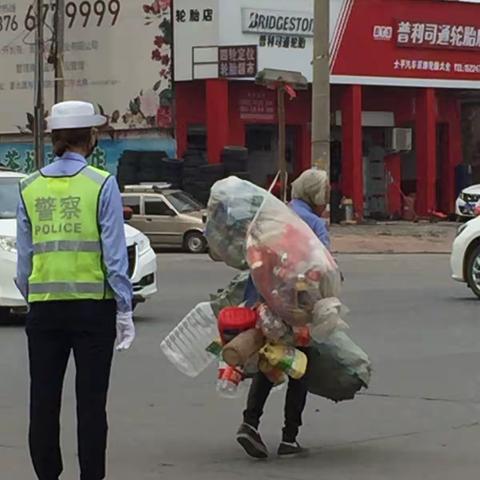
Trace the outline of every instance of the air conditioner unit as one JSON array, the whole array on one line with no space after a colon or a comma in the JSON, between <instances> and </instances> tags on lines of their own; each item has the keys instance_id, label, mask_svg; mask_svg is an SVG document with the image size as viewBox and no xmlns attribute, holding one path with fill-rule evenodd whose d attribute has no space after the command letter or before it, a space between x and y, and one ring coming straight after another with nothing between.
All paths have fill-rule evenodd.
<instances>
[{"instance_id":1,"label":"air conditioner unit","mask_svg":"<svg viewBox=\"0 0 480 480\"><path fill-rule=\"evenodd\" d=\"M393 128L388 130L387 129L386 142L386 150L392 152L404 152L412 150L412 129L408 128Z\"/></svg>"}]
</instances>

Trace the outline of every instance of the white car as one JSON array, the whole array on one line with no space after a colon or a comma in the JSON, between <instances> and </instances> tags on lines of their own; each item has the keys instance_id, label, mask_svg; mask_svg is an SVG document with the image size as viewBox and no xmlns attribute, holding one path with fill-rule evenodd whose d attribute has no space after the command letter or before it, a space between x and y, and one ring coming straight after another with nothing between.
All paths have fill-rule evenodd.
<instances>
[{"instance_id":1,"label":"white car","mask_svg":"<svg viewBox=\"0 0 480 480\"><path fill-rule=\"evenodd\" d=\"M476 295L480 298L480 216L460 226L453 244L450 264L451 262L452 275L453 279L457 281L466 283Z\"/></svg>"},{"instance_id":2,"label":"white car","mask_svg":"<svg viewBox=\"0 0 480 480\"><path fill-rule=\"evenodd\" d=\"M11 310L26 311L26 304L14 282L16 274L16 209L19 198L19 182L25 175L0 169L0 263L1 267L0 274L0 320L7 317ZM142 233L129 225L125 225L129 264L129 272L133 287L135 304L143 302L157 292L157 269L156 256L147 237Z\"/></svg>"},{"instance_id":3,"label":"white car","mask_svg":"<svg viewBox=\"0 0 480 480\"><path fill-rule=\"evenodd\" d=\"M462 190L456 201L456 215L461 219L472 218L476 216L474 211L476 207L480 200L480 184L476 184L468 187Z\"/></svg>"}]
</instances>

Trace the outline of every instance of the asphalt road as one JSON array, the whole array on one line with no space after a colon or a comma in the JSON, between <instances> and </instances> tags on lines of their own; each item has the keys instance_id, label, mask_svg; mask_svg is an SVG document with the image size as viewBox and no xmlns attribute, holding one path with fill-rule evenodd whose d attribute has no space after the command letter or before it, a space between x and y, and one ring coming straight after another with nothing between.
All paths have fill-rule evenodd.
<instances>
[{"instance_id":1,"label":"asphalt road","mask_svg":"<svg viewBox=\"0 0 480 480\"><path fill-rule=\"evenodd\" d=\"M301 441L313 451L308 459L256 461L246 459L233 440L243 406L243 399L231 401L218 398L215 391L215 370L211 369L200 377L192 380L179 374L160 353L159 342L191 307L229 280L232 272L201 257L165 254L159 256L161 294L138 310L138 338L132 350L115 358L110 397L110 436L109 479L234 480L248 474L255 479L404 480L459 480L476 478L480 469L480 320L478 303L466 288L450 281L447 255L419 256L341 256L340 260L346 279L344 299L350 308L351 336L370 354L375 370L370 390L352 402L336 405L312 396L307 406ZM26 449L27 375L24 332L20 324L0 328L0 479L5 480L34 479ZM73 385L71 370L65 387L63 415L64 480L77 479ZM271 398L262 428L265 439L274 451L281 431L283 393L277 393Z\"/></svg>"}]
</instances>

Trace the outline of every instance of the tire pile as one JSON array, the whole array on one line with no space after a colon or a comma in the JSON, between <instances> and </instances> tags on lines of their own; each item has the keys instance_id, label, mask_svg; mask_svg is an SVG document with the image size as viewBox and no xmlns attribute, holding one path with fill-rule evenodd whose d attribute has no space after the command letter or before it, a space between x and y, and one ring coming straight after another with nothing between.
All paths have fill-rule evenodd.
<instances>
[{"instance_id":1,"label":"tire pile","mask_svg":"<svg viewBox=\"0 0 480 480\"><path fill-rule=\"evenodd\" d=\"M166 182L171 184L175 187L181 187L183 172L183 162L173 159L169 159L165 151L149 152L125 150L120 158L117 173L117 180L122 190L127 185L134 185L142 183Z\"/></svg>"},{"instance_id":2,"label":"tire pile","mask_svg":"<svg viewBox=\"0 0 480 480\"><path fill-rule=\"evenodd\" d=\"M224 167L226 176L235 176L243 180L251 180L248 171L248 149L244 147L228 146L224 148L221 156L221 160Z\"/></svg>"},{"instance_id":3,"label":"tire pile","mask_svg":"<svg viewBox=\"0 0 480 480\"><path fill-rule=\"evenodd\" d=\"M244 180L250 180L248 169L248 150L243 147L230 146L223 149L220 164L209 164L204 150L190 149L185 152L183 160L169 159L165 152L146 152L125 150L120 160L118 168L117 179L122 190L127 185L134 185L142 183L167 182L176 188L181 188L202 203L206 205L208 201L211 188L217 181L232 175Z\"/></svg>"}]
</instances>

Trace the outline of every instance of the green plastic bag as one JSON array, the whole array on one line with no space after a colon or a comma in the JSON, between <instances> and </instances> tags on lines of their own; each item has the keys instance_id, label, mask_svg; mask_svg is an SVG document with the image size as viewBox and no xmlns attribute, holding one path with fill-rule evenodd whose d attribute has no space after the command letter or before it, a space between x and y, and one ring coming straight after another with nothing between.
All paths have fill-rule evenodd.
<instances>
[{"instance_id":1,"label":"green plastic bag","mask_svg":"<svg viewBox=\"0 0 480 480\"><path fill-rule=\"evenodd\" d=\"M220 312L223 308L240 305L244 300L245 292L249 276L249 271L242 271L234 277L227 287L220 290L215 294L210 295L211 306L217 318Z\"/></svg>"},{"instance_id":2,"label":"green plastic bag","mask_svg":"<svg viewBox=\"0 0 480 480\"><path fill-rule=\"evenodd\" d=\"M335 331L325 342L319 343L315 342L309 350L307 371L306 376L309 392L337 402L353 399L358 391L364 388L368 388L371 376L371 364L367 354L358 346L342 331Z\"/></svg>"}]
</instances>

